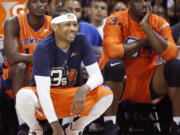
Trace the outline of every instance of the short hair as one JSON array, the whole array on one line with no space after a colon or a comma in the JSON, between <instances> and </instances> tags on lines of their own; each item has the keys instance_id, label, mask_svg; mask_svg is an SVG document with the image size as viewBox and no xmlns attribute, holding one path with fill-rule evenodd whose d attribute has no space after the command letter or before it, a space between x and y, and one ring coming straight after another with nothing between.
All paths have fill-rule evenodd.
<instances>
[{"instance_id":1,"label":"short hair","mask_svg":"<svg viewBox=\"0 0 180 135\"><path fill-rule=\"evenodd\" d=\"M107 0L91 0L91 4L93 2L103 2L107 3Z\"/></svg>"},{"instance_id":2,"label":"short hair","mask_svg":"<svg viewBox=\"0 0 180 135\"><path fill-rule=\"evenodd\" d=\"M48 0L47 2L48 4L51 3L52 0ZM30 1L32 0L28 0L28 2Z\"/></svg>"},{"instance_id":3,"label":"short hair","mask_svg":"<svg viewBox=\"0 0 180 135\"><path fill-rule=\"evenodd\" d=\"M56 9L52 17L53 18L57 17L63 14L64 13L70 13L72 12L68 9L64 8L59 8L57 9Z\"/></svg>"},{"instance_id":4,"label":"short hair","mask_svg":"<svg viewBox=\"0 0 180 135\"><path fill-rule=\"evenodd\" d=\"M65 3L69 1L76 1L77 2L82 6L81 2L79 1L81 0L63 0L62 5L63 8L65 4Z\"/></svg>"}]
</instances>

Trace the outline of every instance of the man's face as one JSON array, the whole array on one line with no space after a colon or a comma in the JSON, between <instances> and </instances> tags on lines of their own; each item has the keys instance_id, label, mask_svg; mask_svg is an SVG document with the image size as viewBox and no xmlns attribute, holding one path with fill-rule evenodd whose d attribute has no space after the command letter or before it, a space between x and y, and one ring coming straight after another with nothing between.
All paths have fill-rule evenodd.
<instances>
[{"instance_id":1,"label":"man's face","mask_svg":"<svg viewBox=\"0 0 180 135\"><path fill-rule=\"evenodd\" d=\"M45 12L46 12L46 8L48 3L48 0L29 0L28 2L28 6L29 12L35 16L40 16L38 17L44 16Z\"/></svg>"},{"instance_id":2,"label":"man's face","mask_svg":"<svg viewBox=\"0 0 180 135\"><path fill-rule=\"evenodd\" d=\"M69 1L65 2L63 7L69 9L72 13L76 15L77 19L80 20L82 13L82 8L80 4L76 1Z\"/></svg>"},{"instance_id":3,"label":"man's face","mask_svg":"<svg viewBox=\"0 0 180 135\"><path fill-rule=\"evenodd\" d=\"M68 21L70 22L65 22L57 24L56 25L56 29L54 29L54 31L58 36L61 41L64 41L70 43L74 41L76 34L78 30L78 26L77 22L73 21Z\"/></svg>"},{"instance_id":4,"label":"man's face","mask_svg":"<svg viewBox=\"0 0 180 135\"><path fill-rule=\"evenodd\" d=\"M107 11L108 13L107 8L107 4L104 2L99 1L95 1L91 3L91 7L90 12L91 10L90 14L91 18L95 20L101 20L107 16Z\"/></svg>"},{"instance_id":5,"label":"man's face","mask_svg":"<svg viewBox=\"0 0 180 135\"><path fill-rule=\"evenodd\" d=\"M51 16L52 16L56 9L60 8L62 5L62 0L51 0L51 1L47 7L47 14Z\"/></svg>"},{"instance_id":6,"label":"man's face","mask_svg":"<svg viewBox=\"0 0 180 135\"><path fill-rule=\"evenodd\" d=\"M130 0L130 8L132 12L133 15L139 18L141 18L145 16L147 12L148 8L148 4L151 3L151 0Z\"/></svg>"}]
</instances>

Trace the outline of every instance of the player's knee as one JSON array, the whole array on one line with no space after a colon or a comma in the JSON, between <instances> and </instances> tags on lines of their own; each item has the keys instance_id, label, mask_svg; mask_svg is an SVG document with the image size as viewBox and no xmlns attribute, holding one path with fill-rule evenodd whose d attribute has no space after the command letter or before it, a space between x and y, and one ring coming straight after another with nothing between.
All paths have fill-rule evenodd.
<instances>
[{"instance_id":1,"label":"player's knee","mask_svg":"<svg viewBox=\"0 0 180 135\"><path fill-rule=\"evenodd\" d=\"M103 70L104 81L111 81L118 82L122 82L123 79L125 74L124 67L124 63L121 59L115 58L110 60L106 63L106 64Z\"/></svg>"},{"instance_id":2,"label":"player's knee","mask_svg":"<svg viewBox=\"0 0 180 135\"><path fill-rule=\"evenodd\" d=\"M20 89L16 95L16 101L17 105L19 103L27 103L25 104L31 103L32 99L34 98L35 94L33 91L25 89L21 89L21 91Z\"/></svg>"},{"instance_id":3,"label":"player's knee","mask_svg":"<svg viewBox=\"0 0 180 135\"><path fill-rule=\"evenodd\" d=\"M113 99L113 95L107 95L103 97L94 105L94 106L92 110L91 110L89 115L94 117L98 117L104 113L109 107L112 103Z\"/></svg>"},{"instance_id":4,"label":"player's knee","mask_svg":"<svg viewBox=\"0 0 180 135\"><path fill-rule=\"evenodd\" d=\"M168 86L171 87L180 87L180 60L176 59L172 60L171 60L165 63L164 70L164 76L167 82L168 82Z\"/></svg>"},{"instance_id":5,"label":"player's knee","mask_svg":"<svg viewBox=\"0 0 180 135\"><path fill-rule=\"evenodd\" d=\"M13 69L14 71L12 72L17 73L21 73L25 72L27 68L27 64L22 62L20 63L19 63L15 65L14 65Z\"/></svg>"}]
</instances>

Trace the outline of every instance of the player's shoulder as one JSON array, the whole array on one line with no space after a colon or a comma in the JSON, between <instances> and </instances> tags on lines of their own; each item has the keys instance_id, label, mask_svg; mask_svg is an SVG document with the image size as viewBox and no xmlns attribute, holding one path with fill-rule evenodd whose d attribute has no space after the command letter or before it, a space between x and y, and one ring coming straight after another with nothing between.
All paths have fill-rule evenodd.
<instances>
[{"instance_id":1,"label":"player's shoulder","mask_svg":"<svg viewBox=\"0 0 180 135\"><path fill-rule=\"evenodd\" d=\"M151 14L150 18L149 22L150 20L150 25L154 28L158 30L158 31L163 29L164 28L168 26L170 26L169 22L164 18L155 14Z\"/></svg>"},{"instance_id":2,"label":"player's shoulder","mask_svg":"<svg viewBox=\"0 0 180 135\"><path fill-rule=\"evenodd\" d=\"M150 18L150 22L163 23L168 23L166 19L162 17L155 14L151 14Z\"/></svg>"},{"instance_id":3,"label":"player's shoulder","mask_svg":"<svg viewBox=\"0 0 180 135\"><path fill-rule=\"evenodd\" d=\"M110 18L114 17L120 19L120 20L125 19L129 16L128 15L129 9L127 9L122 11L118 11L116 12L111 14L108 18Z\"/></svg>"},{"instance_id":4,"label":"player's shoulder","mask_svg":"<svg viewBox=\"0 0 180 135\"><path fill-rule=\"evenodd\" d=\"M10 17L6 20L5 24L10 24L17 25L18 23L18 16L13 16L15 17Z\"/></svg>"},{"instance_id":5,"label":"player's shoulder","mask_svg":"<svg viewBox=\"0 0 180 135\"><path fill-rule=\"evenodd\" d=\"M4 26L5 32L8 31L12 34L12 33L16 33L17 37L19 35L20 29L19 22L17 16L13 16L15 17L11 17L6 20Z\"/></svg>"},{"instance_id":6,"label":"player's shoulder","mask_svg":"<svg viewBox=\"0 0 180 135\"><path fill-rule=\"evenodd\" d=\"M128 17L129 9L127 9L125 10L116 12L112 14L107 18L106 23L107 26L117 26L117 25L121 26L121 25L124 25L128 23ZM122 24L120 25L119 24L120 24Z\"/></svg>"},{"instance_id":7,"label":"player's shoulder","mask_svg":"<svg viewBox=\"0 0 180 135\"><path fill-rule=\"evenodd\" d=\"M54 36L55 35L51 34L41 40L38 45L37 44L36 50L45 50L50 51L52 49L52 45L54 42Z\"/></svg>"},{"instance_id":8,"label":"player's shoulder","mask_svg":"<svg viewBox=\"0 0 180 135\"><path fill-rule=\"evenodd\" d=\"M72 44L72 46L76 48L80 48L80 46L84 46L84 44L86 44L88 40L85 34L81 33L77 33L75 39Z\"/></svg>"}]
</instances>

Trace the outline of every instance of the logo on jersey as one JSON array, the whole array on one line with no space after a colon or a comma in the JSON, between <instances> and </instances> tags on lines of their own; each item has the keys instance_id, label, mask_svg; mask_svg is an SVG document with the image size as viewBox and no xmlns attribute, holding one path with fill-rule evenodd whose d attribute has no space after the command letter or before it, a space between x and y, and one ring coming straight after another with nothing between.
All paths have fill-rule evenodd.
<instances>
[{"instance_id":1,"label":"logo on jersey","mask_svg":"<svg viewBox=\"0 0 180 135\"><path fill-rule=\"evenodd\" d=\"M20 39L19 45L36 45L41 41L39 39L31 38L26 38L21 40Z\"/></svg>"},{"instance_id":2,"label":"logo on jersey","mask_svg":"<svg viewBox=\"0 0 180 135\"><path fill-rule=\"evenodd\" d=\"M132 55L131 58L138 58L136 57L143 58L147 58L151 57L152 53L153 53L151 47L152 46L149 46L148 44L143 46L145 47L143 48L137 52ZM138 40L137 38L133 37L128 37L125 41L126 44L134 42Z\"/></svg>"},{"instance_id":3,"label":"logo on jersey","mask_svg":"<svg viewBox=\"0 0 180 135\"><path fill-rule=\"evenodd\" d=\"M51 70L51 85L54 86L60 86L65 87L65 88L74 86L76 83L77 71L74 69L70 69L67 71L63 71L65 70L61 67L53 67Z\"/></svg>"},{"instance_id":4,"label":"logo on jersey","mask_svg":"<svg viewBox=\"0 0 180 135\"><path fill-rule=\"evenodd\" d=\"M131 43L137 41L137 38L133 37L128 37L125 41L126 44ZM138 52L134 53L131 57L137 57L138 56Z\"/></svg>"},{"instance_id":5,"label":"logo on jersey","mask_svg":"<svg viewBox=\"0 0 180 135\"><path fill-rule=\"evenodd\" d=\"M77 56L78 54L78 52L72 52L71 55L71 57Z\"/></svg>"}]
</instances>

